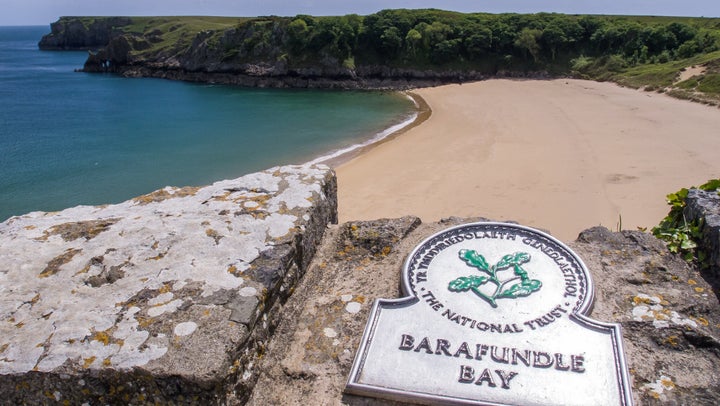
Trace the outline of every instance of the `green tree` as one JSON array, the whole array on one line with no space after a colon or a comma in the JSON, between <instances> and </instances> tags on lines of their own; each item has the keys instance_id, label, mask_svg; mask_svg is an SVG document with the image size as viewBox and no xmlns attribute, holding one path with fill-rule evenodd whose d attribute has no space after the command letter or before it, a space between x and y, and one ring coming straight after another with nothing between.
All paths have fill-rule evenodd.
<instances>
[{"instance_id":1,"label":"green tree","mask_svg":"<svg viewBox=\"0 0 720 406\"><path fill-rule=\"evenodd\" d=\"M536 63L541 49L538 39L542 36L542 31L535 29L524 28L520 33L517 38L515 42L515 46L530 54Z\"/></svg>"},{"instance_id":2,"label":"green tree","mask_svg":"<svg viewBox=\"0 0 720 406\"><path fill-rule=\"evenodd\" d=\"M541 38L542 42L551 52L551 56L554 61L558 49L562 47L568 42L568 38L563 30L556 24L551 24L542 31Z\"/></svg>"},{"instance_id":3,"label":"green tree","mask_svg":"<svg viewBox=\"0 0 720 406\"><path fill-rule=\"evenodd\" d=\"M422 38L422 34L415 29L410 29L407 34L405 38L405 42L409 52L414 56L417 52L418 47L421 45Z\"/></svg>"},{"instance_id":4,"label":"green tree","mask_svg":"<svg viewBox=\"0 0 720 406\"><path fill-rule=\"evenodd\" d=\"M431 57L432 61L438 64L446 63L458 59L460 49L461 39L454 39L450 40L445 40L435 44Z\"/></svg>"},{"instance_id":5,"label":"green tree","mask_svg":"<svg viewBox=\"0 0 720 406\"><path fill-rule=\"evenodd\" d=\"M295 53L300 53L305 46L309 38L310 29L307 24L306 21L300 18L295 18L288 26L288 33L291 47L292 47L291 51Z\"/></svg>"},{"instance_id":6,"label":"green tree","mask_svg":"<svg viewBox=\"0 0 720 406\"><path fill-rule=\"evenodd\" d=\"M492 50L492 46L493 38L491 29L487 27L482 27L477 29L470 35L464 39L464 44L469 56L472 58L478 58Z\"/></svg>"},{"instance_id":7,"label":"green tree","mask_svg":"<svg viewBox=\"0 0 720 406\"><path fill-rule=\"evenodd\" d=\"M381 43L382 48L386 53L391 55L397 53L401 48L403 44L403 40L400 36L400 32L398 28L393 26L384 30L380 38L382 42Z\"/></svg>"}]
</instances>

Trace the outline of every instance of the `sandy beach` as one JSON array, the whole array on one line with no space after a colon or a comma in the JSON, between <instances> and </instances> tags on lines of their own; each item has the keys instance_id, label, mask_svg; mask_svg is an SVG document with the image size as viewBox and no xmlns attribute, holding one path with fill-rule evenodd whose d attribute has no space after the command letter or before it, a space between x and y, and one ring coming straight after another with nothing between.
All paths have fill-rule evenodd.
<instances>
[{"instance_id":1,"label":"sandy beach","mask_svg":"<svg viewBox=\"0 0 720 406\"><path fill-rule=\"evenodd\" d=\"M580 231L598 224L616 231L622 221L622 229L656 226L668 211L664 196L683 187L702 184L708 179L720 177L720 109L653 93L619 87L615 84L566 79L550 80L496 80L415 90L433 110L426 121L346 162L337 167L340 222L417 215L424 221L435 221L448 216L475 217L480 216L500 221L510 220L547 231L562 241L573 241Z\"/></svg>"}]
</instances>

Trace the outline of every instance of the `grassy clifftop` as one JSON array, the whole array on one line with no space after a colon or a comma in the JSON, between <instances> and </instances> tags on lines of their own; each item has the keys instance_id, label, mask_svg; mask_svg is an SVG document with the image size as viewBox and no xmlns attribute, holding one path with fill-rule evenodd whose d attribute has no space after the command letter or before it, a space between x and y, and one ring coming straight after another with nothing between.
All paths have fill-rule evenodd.
<instances>
[{"instance_id":1,"label":"grassy clifftop","mask_svg":"<svg viewBox=\"0 0 720 406\"><path fill-rule=\"evenodd\" d=\"M315 17L311 16L238 18L220 17L64 17L52 25L53 33L42 40L40 45L76 43L85 48L108 46L90 65L89 70L107 70L126 74L130 71L141 74L172 71L179 78L192 74L251 75L269 77L321 77L346 80L400 77L410 80L435 76L449 82L494 76L551 75L583 77L596 80L611 80L625 85L674 92L684 97L693 97L712 102L720 101L720 61L720 19L671 17L587 16L552 14L509 14L461 13L436 10L385 10L368 16ZM692 66L697 74L686 77L679 74ZM83 33L96 42L80 40Z\"/></svg>"}]
</instances>

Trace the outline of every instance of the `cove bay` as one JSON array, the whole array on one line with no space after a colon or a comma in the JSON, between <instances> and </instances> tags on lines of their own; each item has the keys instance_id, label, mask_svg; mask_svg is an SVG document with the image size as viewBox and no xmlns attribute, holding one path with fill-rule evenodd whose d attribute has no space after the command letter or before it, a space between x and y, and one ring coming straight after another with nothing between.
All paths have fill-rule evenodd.
<instances>
[{"instance_id":1,"label":"cove bay","mask_svg":"<svg viewBox=\"0 0 720 406\"><path fill-rule=\"evenodd\" d=\"M88 54L84 51L39 51L36 43L49 29L43 26L26 27L0 27L0 194L0 220L33 211L54 211L78 205L96 205L120 202L167 186L203 185L280 165L311 161L386 134L389 128L411 121L415 113L414 102L400 94L392 92L260 89L169 81L160 79L132 79L106 74L78 73Z\"/></svg>"}]
</instances>

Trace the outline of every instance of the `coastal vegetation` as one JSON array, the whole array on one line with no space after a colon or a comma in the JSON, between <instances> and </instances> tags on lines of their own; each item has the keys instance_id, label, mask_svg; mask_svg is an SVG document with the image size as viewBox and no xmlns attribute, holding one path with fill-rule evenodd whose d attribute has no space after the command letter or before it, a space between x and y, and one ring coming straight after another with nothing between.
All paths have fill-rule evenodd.
<instances>
[{"instance_id":1,"label":"coastal vegetation","mask_svg":"<svg viewBox=\"0 0 720 406\"><path fill-rule=\"evenodd\" d=\"M674 253L681 254L686 261L695 261L704 267L709 266L706 262L708 256L706 252L701 248L702 230L704 226L702 220L694 220L688 221L685 216L684 212L689 191L687 188L683 188L678 191L667 195L667 202L671 208L669 213L660 223L660 224L652 229L653 235L666 242L669 250ZM696 188L708 192L717 192L720 196L720 179L712 179Z\"/></svg>"},{"instance_id":2,"label":"coastal vegetation","mask_svg":"<svg viewBox=\"0 0 720 406\"><path fill-rule=\"evenodd\" d=\"M369 77L402 77L409 80L432 76L447 81L459 81L494 76L571 76L596 80L611 80L627 86L669 92L675 96L710 102L720 102L720 19L708 18L611 16L594 15L461 13L431 9L417 10L382 10L367 16L352 15L321 17L314 16L237 18L205 17L124 17L121 24L104 25L112 38L104 54L86 67L87 71L104 70L143 75L171 70L187 72L249 74L258 76L323 77L341 80ZM103 18L81 18L65 17L53 25L53 35L60 36L78 19L87 30ZM685 77L680 74L688 68L698 73Z\"/></svg>"}]
</instances>

